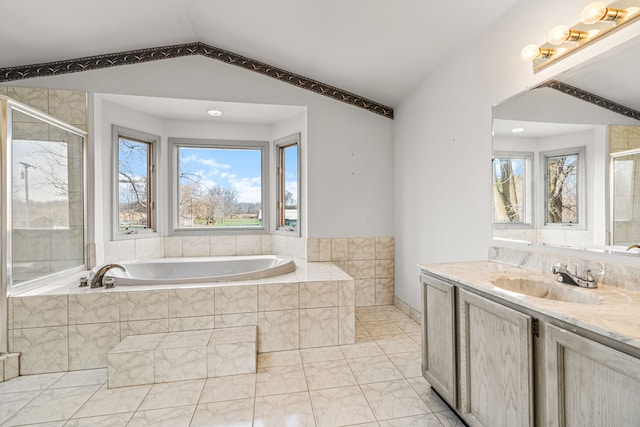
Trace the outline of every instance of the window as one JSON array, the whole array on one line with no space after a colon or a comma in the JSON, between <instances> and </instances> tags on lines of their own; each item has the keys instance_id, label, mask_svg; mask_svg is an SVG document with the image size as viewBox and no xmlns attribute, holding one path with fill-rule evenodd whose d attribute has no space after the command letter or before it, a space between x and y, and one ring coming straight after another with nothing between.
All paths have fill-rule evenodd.
<instances>
[{"instance_id":1,"label":"window","mask_svg":"<svg viewBox=\"0 0 640 427\"><path fill-rule=\"evenodd\" d=\"M545 197L544 201L545 211L545 224L575 225L583 222L582 217L584 213L584 194L581 188L584 174L583 166L584 158L584 148L542 153L545 181Z\"/></svg>"},{"instance_id":2,"label":"window","mask_svg":"<svg viewBox=\"0 0 640 427\"><path fill-rule=\"evenodd\" d=\"M496 153L493 160L493 224L531 224L531 215L532 181L530 175L532 153Z\"/></svg>"},{"instance_id":3,"label":"window","mask_svg":"<svg viewBox=\"0 0 640 427\"><path fill-rule=\"evenodd\" d=\"M217 141L170 139L173 151L174 187L173 230L232 230L236 232L243 230L267 230L266 217L266 194L268 143L264 142Z\"/></svg>"},{"instance_id":4,"label":"window","mask_svg":"<svg viewBox=\"0 0 640 427\"><path fill-rule=\"evenodd\" d=\"M299 146L299 135L298 134L276 141L277 191L277 229L282 231L299 232L300 213L299 204L299 190L300 186L299 181L300 177L299 170L300 159Z\"/></svg>"},{"instance_id":5,"label":"window","mask_svg":"<svg viewBox=\"0 0 640 427\"><path fill-rule=\"evenodd\" d=\"M114 134L116 154L116 169L117 183L116 187L117 195L115 199L117 204L115 223L114 227L116 236L132 235L155 229L154 200L154 178L155 168L154 147L159 138L155 136L136 131L114 126Z\"/></svg>"}]
</instances>

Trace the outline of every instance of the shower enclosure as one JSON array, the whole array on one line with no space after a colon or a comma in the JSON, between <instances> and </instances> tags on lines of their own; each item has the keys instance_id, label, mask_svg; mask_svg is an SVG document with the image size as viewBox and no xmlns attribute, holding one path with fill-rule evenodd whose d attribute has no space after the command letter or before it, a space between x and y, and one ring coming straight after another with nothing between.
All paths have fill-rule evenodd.
<instances>
[{"instance_id":1,"label":"shower enclosure","mask_svg":"<svg viewBox=\"0 0 640 427\"><path fill-rule=\"evenodd\" d=\"M0 319L0 352L7 352L7 298L14 289L32 287L60 273L84 269L86 264L85 189L85 132L28 106L0 95L1 188L0 209L2 225L1 254Z\"/></svg>"},{"instance_id":2,"label":"shower enclosure","mask_svg":"<svg viewBox=\"0 0 640 427\"><path fill-rule=\"evenodd\" d=\"M640 243L640 149L634 149L611 154L612 212L611 217L612 245L627 246Z\"/></svg>"}]
</instances>

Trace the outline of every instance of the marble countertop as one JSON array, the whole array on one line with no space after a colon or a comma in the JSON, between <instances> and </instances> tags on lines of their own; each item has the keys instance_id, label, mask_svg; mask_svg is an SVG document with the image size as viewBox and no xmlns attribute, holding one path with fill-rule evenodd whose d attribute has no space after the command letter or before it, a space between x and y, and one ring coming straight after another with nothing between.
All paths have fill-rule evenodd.
<instances>
[{"instance_id":1,"label":"marble countertop","mask_svg":"<svg viewBox=\"0 0 640 427\"><path fill-rule=\"evenodd\" d=\"M583 329L630 346L635 354L640 354L640 292L629 290L608 285L600 285L595 289L586 289L557 282L555 274L538 272L515 266L494 261L465 262L430 264L420 264L419 269L459 283L463 286L511 303L523 308L535 311L543 315ZM568 302L526 295L499 288L495 282L527 280L543 282L543 286L558 287L561 294L568 294L575 300L590 303Z\"/></svg>"}]
</instances>

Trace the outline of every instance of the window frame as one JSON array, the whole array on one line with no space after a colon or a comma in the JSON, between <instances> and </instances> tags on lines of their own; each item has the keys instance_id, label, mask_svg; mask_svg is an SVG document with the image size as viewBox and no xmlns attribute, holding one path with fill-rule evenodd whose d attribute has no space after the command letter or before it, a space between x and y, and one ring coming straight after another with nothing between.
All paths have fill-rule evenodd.
<instances>
[{"instance_id":1,"label":"window frame","mask_svg":"<svg viewBox=\"0 0 640 427\"><path fill-rule=\"evenodd\" d=\"M150 234L154 234L158 233L158 225L157 202L156 195L158 187L157 182L157 167L161 137L159 136L133 129L113 124L112 126L113 166L113 173L112 184L113 188L112 197L112 230L113 240L117 240L141 238L148 238ZM151 223L146 229L128 231L121 231L119 228L119 179L120 169L119 142L121 138L143 143L149 144L150 153L147 160L147 173L149 178L147 194L148 204L148 216L147 221Z\"/></svg>"},{"instance_id":2,"label":"window frame","mask_svg":"<svg viewBox=\"0 0 640 427\"><path fill-rule=\"evenodd\" d=\"M296 133L276 140L274 142L275 164L275 180L276 192L275 207L276 211L275 218L275 232L281 234L301 236L301 223L302 219L301 200L301 154L300 133ZM297 206L297 213L298 217L296 227L287 226L282 224L284 217L284 208L285 178L286 172L283 168L285 149L293 146L297 146Z\"/></svg>"},{"instance_id":3,"label":"window frame","mask_svg":"<svg viewBox=\"0 0 640 427\"><path fill-rule=\"evenodd\" d=\"M540 206L541 216L540 220L542 228L551 229L558 229L570 227L580 230L586 230L587 224L586 209L587 211L586 178L586 146L580 146L540 152L540 168L541 180L543 187L540 193L542 199ZM552 157L576 155L578 160L576 162L578 170L576 176L576 197L577 221L574 223L554 223L548 222L548 159Z\"/></svg>"},{"instance_id":4,"label":"window frame","mask_svg":"<svg viewBox=\"0 0 640 427\"><path fill-rule=\"evenodd\" d=\"M169 236L188 235L227 235L250 234L269 234L270 226L269 173L269 141L245 140L225 140L186 138L168 138L169 150L169 189L170 193L169 218ZM259 150L261 154L261 197L262 225L258 227L222 227L180 228L178 223L179 213L179 170L178 151L180 147L185 147L205 149L246 149Z\"/></svg>"},{"instance_id":5,"label":"window frame","mask_svg":"<svg viewBox=\"0 0 640 427\"><path fill-rule=\"evenodd\" d=\"M520 159L524 160L524 183L523 181L524 196L523 203L524 201L523 215L524 217L522 222L496 222L492 222L493 227L502 228L532 228L534 225L535 200L534 193L534 152L504 151L497 151L493 153L492 164L492 190L495 186L495 173L494 171L496 158L513 159Z\"/></svg>"}]
</instances>

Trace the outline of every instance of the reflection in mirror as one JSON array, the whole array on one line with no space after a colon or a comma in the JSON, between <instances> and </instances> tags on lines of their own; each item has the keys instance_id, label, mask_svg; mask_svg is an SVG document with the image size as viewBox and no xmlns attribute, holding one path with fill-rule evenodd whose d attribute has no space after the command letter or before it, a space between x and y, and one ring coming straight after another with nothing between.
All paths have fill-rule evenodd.
<instances>
[{"instance_id":1,"label":"reflection in mirror","mask_svg":"<svg viewBox=\"0 0 640 427\"><path fill-rule=\"evenodd\" d=\"M640 127L622 126L611 127L611 142L610 146L612 187L611 185L612 208L611 233L612 245L627 247L640 243Z\"/></svg>"},{"instance_id":2,"label":"reflection in mirror","mask_svg":"<svg viewBox=\"0 0 640 427\"><path fill-rule=\"evenodd\" d=\"M637 72L640 66L640 38L630 41L533 89L518 94L493 107L493 140L494 159L493 170L493 238L591 250L626 251L629 245L640 243L640 76Z\"/></svg>"}]
</instances>

